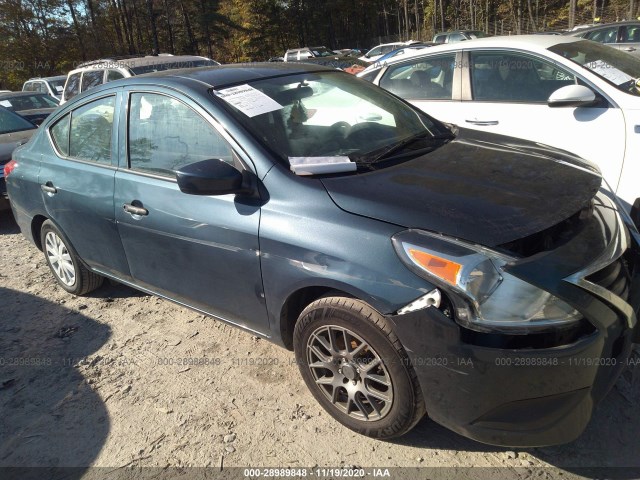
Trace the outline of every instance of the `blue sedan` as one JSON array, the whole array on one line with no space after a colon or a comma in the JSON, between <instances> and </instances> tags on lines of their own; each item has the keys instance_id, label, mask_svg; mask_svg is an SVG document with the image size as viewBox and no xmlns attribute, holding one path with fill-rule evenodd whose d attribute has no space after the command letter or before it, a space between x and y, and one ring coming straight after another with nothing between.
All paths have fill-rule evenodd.
<instances>
[{"instance_id":1,"label":"blue sedan","mask_svg":"<svg viewBox=\"0 0 640 480\"><path fill-rule=\"evenodd\" d=\"M449 128L377 86L331 68L311 65L266 63L170 71L118 80L81 94L49 116L27 144L18 148L4 170L14 215L23 234L41 250L59 287L76 296L90 293L107 277L235 325L294 350L302 377L318 402L338 421L357 432L377 438L392 438L408 432L425 415L461 434L486 443L525 446L570 442L584 431L595 406L619 374L637 336L638 262L637 231L621 213L595 167L566 152L504 136ZM608 358L612 362L590 362L594 358Z\"/></svg>"}]
</instances>

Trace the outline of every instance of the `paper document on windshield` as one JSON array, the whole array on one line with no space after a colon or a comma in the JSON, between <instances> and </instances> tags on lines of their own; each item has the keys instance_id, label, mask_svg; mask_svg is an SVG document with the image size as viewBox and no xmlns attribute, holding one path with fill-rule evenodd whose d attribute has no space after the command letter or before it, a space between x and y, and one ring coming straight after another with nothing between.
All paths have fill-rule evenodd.
<instances>
[{"instance_id":1,"label":"paper document on windshield","mask_svg":"<svg viewBox=\"0 0 640 480\"><path fill-rule=\"evenodd\" d=\"M265 94L249 85L245 84L220 90L214 90L214 94L232 105L249 117L252 117L273 111L278 110L284 107Z\"/></svg>"},{"instance_id":2,"label":"paper document on windshield","mask_svg":"<svg viewBox=\"0 0 640 480\"><path fill-rule=\"evenodd\" d=\"M289 157L290 168L296 175L311 175L337 173L356 171L357 167L356 163L352 162L347 156L330 156L328 157Z\"/></svg>"},{"instance_id":3,"label":"paper document on windshield","mask_svg":"<svg viewBox=\"0 0 640 480\"><path fill-rule=\"evenodd\" d=\"M620 85L633 80L633 77L602 60L595 60L597 61L590 62L585 65L587 67L592 71L610 81L616 85Z\"/></svg>"},{"instance_id":4,"label":"paper document on windshield","mask_svg":"<svg viewBox=\"0 0 640 480\"><path fill-rule=\"evenodd\" d=\"M1 100L0 103L0 105L9 108L13 107L12 106L11 102L7 100Z\"/></svg>"}]
</instances>

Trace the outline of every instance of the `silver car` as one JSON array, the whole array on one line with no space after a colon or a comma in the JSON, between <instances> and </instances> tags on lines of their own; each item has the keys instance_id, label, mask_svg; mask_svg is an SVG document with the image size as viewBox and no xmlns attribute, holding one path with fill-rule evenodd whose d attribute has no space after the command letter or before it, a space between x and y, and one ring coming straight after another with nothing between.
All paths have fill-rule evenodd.
<instances>
[{"instance_id":1,"label":"silver car","mask_svg":"<svg viewBox=\"0 0 640 480\"><path fill-rule=\"evenodd\" d=\"M566 35L574 36L602 43L622 51L628 52L636 56L640 56L640 21L626 21L600 25L576 31L568 32Z\"/></svg>"}]
</instances>

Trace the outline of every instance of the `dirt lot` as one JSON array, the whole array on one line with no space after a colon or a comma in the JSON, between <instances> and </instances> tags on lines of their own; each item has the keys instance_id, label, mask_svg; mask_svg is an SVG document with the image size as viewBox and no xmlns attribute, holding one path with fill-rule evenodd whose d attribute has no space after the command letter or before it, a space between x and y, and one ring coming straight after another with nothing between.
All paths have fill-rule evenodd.
<instances>
[{"instance_id":1,"label":"dirt lot","mask_svg":"<svg viewBox=\"0 0 640 480\"><path fill-rule=\"evenodd\" d=\"M640 366L627 370L599 408L585 435L572 444L552 448L512 450L487 446L465 439L425 419L408 435L393 442L376 441L349 432L324 413L307 391L293 361L293 354L240 330L159 299L109 282L88 297L73 297L56 286L41 253L21 236L10 215L0 215L0 466L81 467L72 478L90 477L97 469L83 470L87 466L102 467L100 479L123 468L158 467L184 473L171 467L211 467L216 472L234 467L499 467L505 478L570 478L574 476L635 478L640 470L579 470L583 467L640 466L640 411ZM420 476L434 478L461 478L459 471L448 468L426 469ZM200 359L200 365L184 365L184 359Z\"/></svg>"}]
</instances>

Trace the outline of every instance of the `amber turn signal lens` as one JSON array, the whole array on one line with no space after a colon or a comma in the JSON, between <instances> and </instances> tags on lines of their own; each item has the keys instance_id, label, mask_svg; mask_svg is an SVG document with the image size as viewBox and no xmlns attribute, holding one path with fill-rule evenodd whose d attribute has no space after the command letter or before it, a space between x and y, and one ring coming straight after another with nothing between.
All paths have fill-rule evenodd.
<instances>
[{"instance_id":1,"label":"amber turn signal lens","mask_svg":"<svg viewBox=\"0 0 640 480\"><path fill-rule=\"evenodd\" d=\"M446 259L415 249L409 249L408 252L414 262L432 274L452 285L457 285L458 275L462 267L462 265Z\"/></svg>"}]
</instances>

